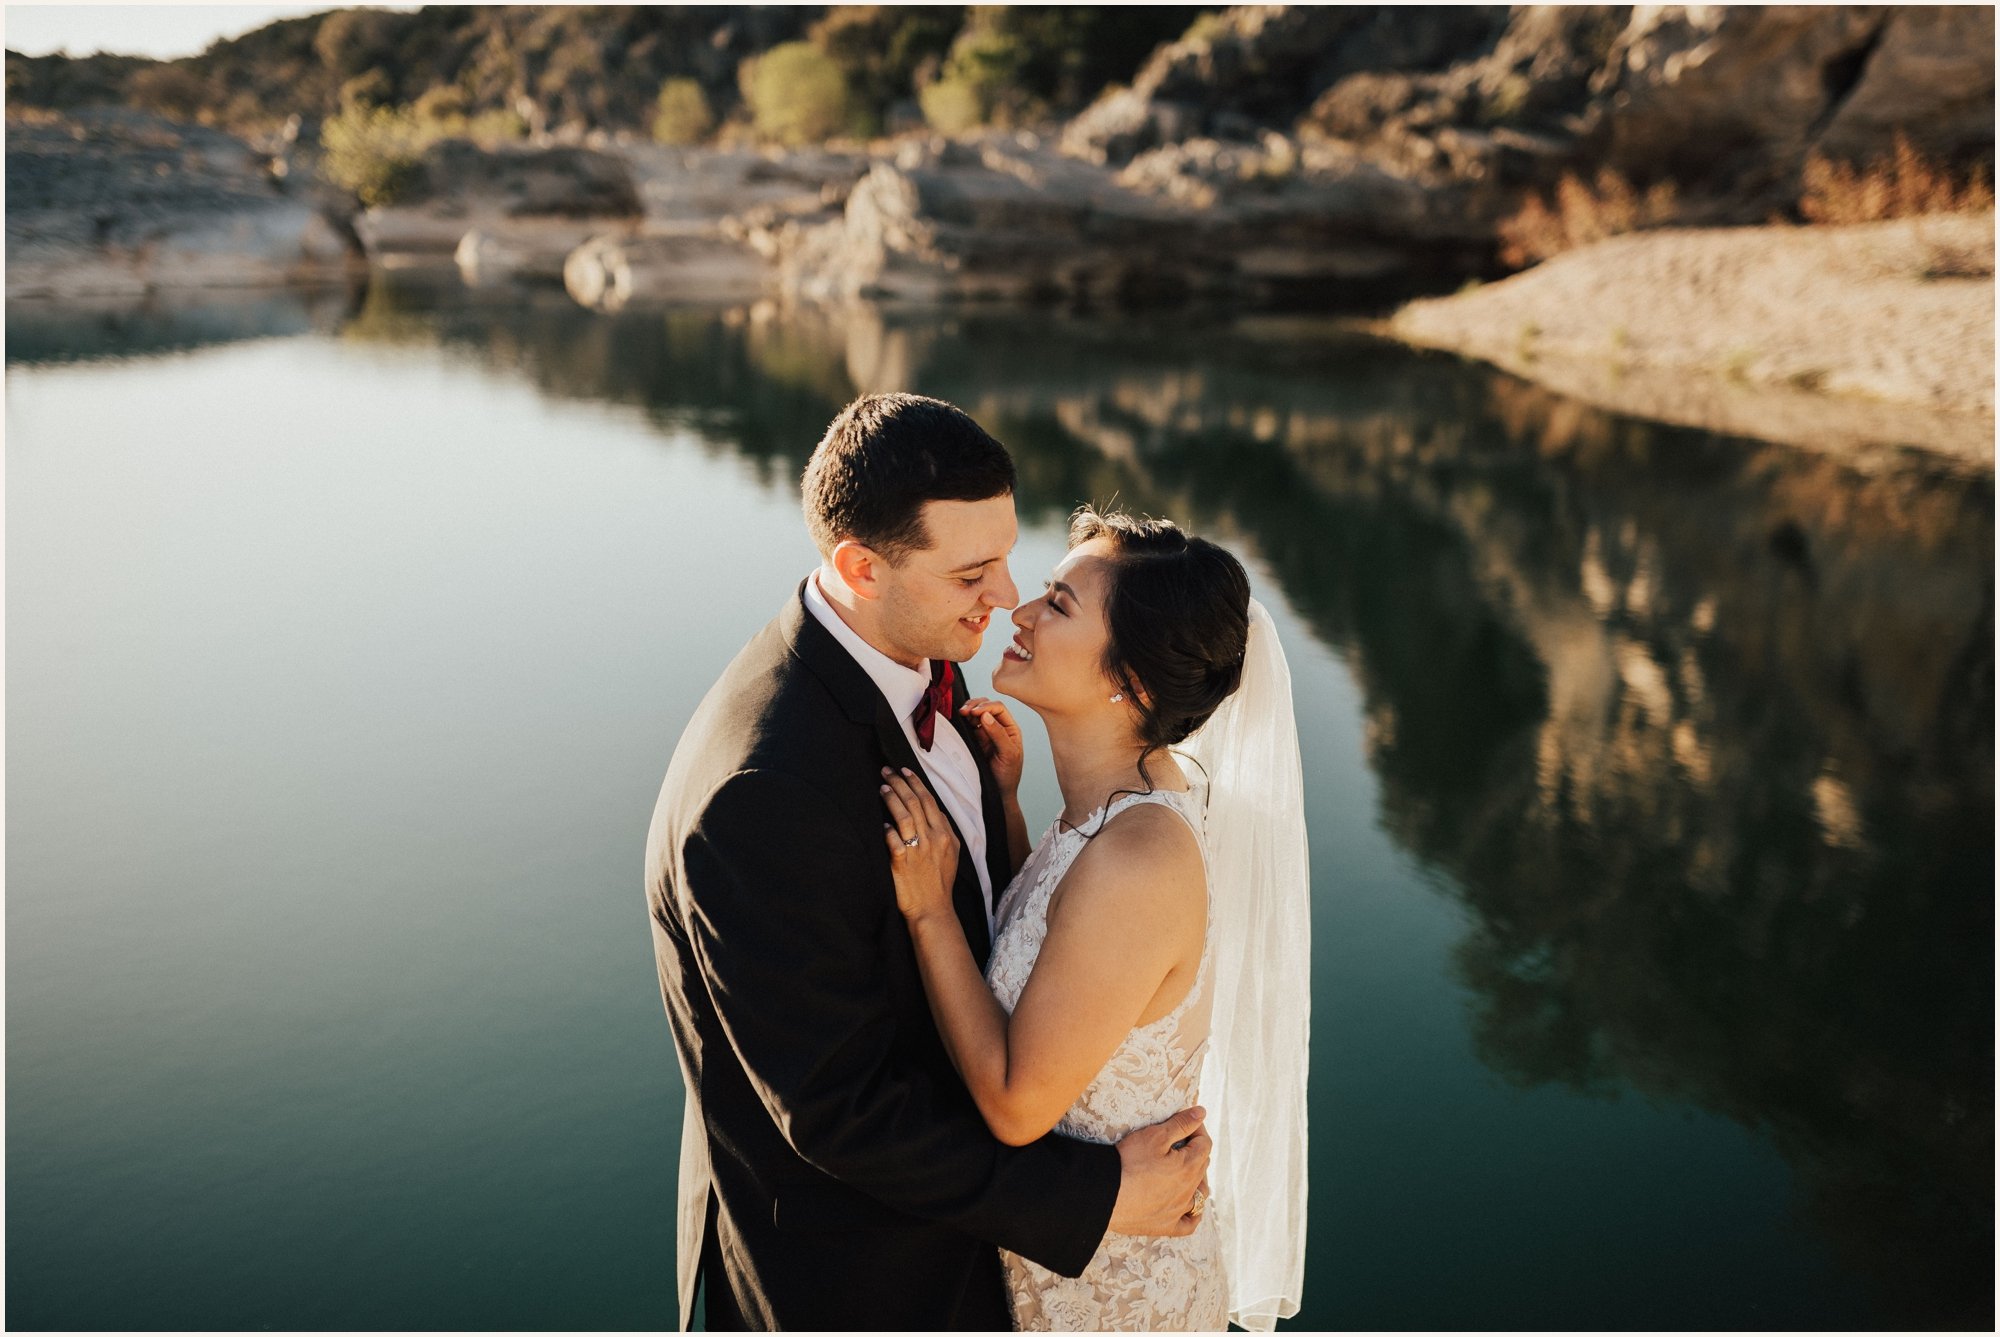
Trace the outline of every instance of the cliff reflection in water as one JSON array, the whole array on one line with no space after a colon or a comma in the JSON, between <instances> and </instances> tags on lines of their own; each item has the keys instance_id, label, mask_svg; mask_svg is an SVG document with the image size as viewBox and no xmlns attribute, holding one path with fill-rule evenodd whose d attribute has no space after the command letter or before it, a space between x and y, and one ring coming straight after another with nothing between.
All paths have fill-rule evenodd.
<instances>
[{"instance_id":1,"label":"cliff reflection in water","mask_svg":"<svg viewBox=\"0 0 2000 1337\"><path fill-rule=\"evenodd\" d=\"M1765 1132L1796 1169L1804 1209L1850 1268L1873 1277L1896 1324L1987 1324L1992 1286L1992 482L1914 460L1866 475L1809 454L1617 419L1452 360L1419 358L1306 323L1099 325L1056 317L656 313L607 319L570 311L498 322L466 309L434 316L431 337L474 345L557 393L630 401L756 459L773 486L789 487L832 411L860 390L913 389L961 403L1009 444L1020 464L1024 516L1050 521L1083 499L1107 498L1237 536L1269 562L1291 602L1359 677L1387 827L1475 912L1456 967L1473 996L1478 1054L1509 1081L1688 1102ZM371 311L349 333L369 338Z\"/></svg>"},{"instance_id":2,"label":"cliff reflection in water","mask_svg":"<svg viewBox=\"0 0 2000 1337\"><path fill-rule=\"evenodd\" d=\"M752 461L770 486L789 489L833 411L860 390L917 389L964 405L1016 453L1024 519L1052 522L1082 499L1111 499L1232 537L1264 559L1313 631L1341 654L1362 688L1384 825L1472 914L1455 956L1479 1057L1511 1083L1695 1105L1762 1132L1794 1167L1802 1210L1848 1269L1873 1279L1886 1327L1989 1326L1992 1294L1993 480L1912 459L1863 473L1810 454L1614 418L1452 359L1413 355L1307 321L1186 318L1104 323L1046 315L724 312L585 313L561 298L494 306L375 285L352 313L344 338L436 344L524 376L553 395L622 402Z\"/></svg>"}]
</instances>

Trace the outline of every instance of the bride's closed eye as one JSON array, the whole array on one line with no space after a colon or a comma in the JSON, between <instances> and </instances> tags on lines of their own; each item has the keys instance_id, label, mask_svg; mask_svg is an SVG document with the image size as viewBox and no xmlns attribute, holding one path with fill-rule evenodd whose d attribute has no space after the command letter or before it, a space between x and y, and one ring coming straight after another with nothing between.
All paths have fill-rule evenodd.
<instances>
[{"instance_id":1,"label":"bride's closed eye","mask_svg":"<svg viewBox=\"0 0 2000 1337\"><path fill-rule=\"evenodd\" d=\"M1062 608L1059 595L1056 591L1052 582L1044 582L1044 587L1049 596L1048 601L1049 607L1060 615L1066 617L1070 615Z\"/></svg>"}]
</instances>

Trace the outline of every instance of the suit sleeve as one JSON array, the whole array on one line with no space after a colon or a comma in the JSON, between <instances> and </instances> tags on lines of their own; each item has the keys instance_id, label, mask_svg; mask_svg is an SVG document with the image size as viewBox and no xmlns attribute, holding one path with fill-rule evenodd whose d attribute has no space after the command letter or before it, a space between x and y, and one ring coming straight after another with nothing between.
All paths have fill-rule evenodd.
<instances>
[{"instance_id":1,"label":"suit sleeve","mask_svg":"<svg viewBox=\"0 0 2000 1337\"><path fill-rule=\"evenodd\" d=\"M1110 1218L1121 1174L1115 1148L1051 1135L1020 1149L993 1139L971 1102L897 1056L896 1019L882 979L881 938L888 912L887 853L874 829L854 830L811 785L776 771L744 771L733 775L712 795L682 848L687 928L722 1026L768 1113L796 1152L820 1170L889 1206L1007 1248L1063 1275L1077 1276L1095 1252Z\"/></svg>"}]
</instances>

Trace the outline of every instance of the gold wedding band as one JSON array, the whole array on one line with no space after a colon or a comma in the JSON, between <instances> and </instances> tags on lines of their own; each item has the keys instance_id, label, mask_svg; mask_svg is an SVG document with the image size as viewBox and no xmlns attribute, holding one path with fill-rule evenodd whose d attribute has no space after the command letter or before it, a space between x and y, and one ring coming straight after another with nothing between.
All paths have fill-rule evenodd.
<instances>
[{"instance_id":1,"label":"gold wedding band","mask_svg":"<svg viewBox=\"0 0 2000 1337\"><path fill-rule=\"evenodd\" d=\"M1195 1195L1189 1215L1200 1216L1205 1209L1208 1198L1207 1190L1198 1188Z\"/></svg>"}]
</instances>

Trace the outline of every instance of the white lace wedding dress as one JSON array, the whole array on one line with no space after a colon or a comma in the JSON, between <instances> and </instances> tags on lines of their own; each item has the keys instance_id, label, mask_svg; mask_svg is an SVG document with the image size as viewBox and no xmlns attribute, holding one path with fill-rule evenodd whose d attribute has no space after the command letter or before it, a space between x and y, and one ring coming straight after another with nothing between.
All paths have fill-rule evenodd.
<instances>
[{"instance_id":1,"label":"white lace wedding dress","mask_svg":"<svg viewBox=\"0 0 2000 1337\"><path fill-rule=\"evenodd\" d=\"M1065 1278L1002 1249L1002 1259L1017 1330L1110 1331L1225 1330L1228 1324L1228 1294L1219 1236L1212 1213L1187 1237L1148 1237L1108 1234L1080 1277ZM1073 1138L1108 1143L1195 1105L1210 1032L1214 916L1212 906L1202 959L1189 994L1164 1017L1133 1030L1054 1129ZM1017 1005L1044 942L1051 896L1086 842L1083 833L1057 822L1050 828L1004 892L996 913L996 937L987 972L989 986L1009 1012ZM1202 794L1198 791L1124 795L1111 803L1105 822L1136 802L1158 803L1176 810L1202 839ZM1083 827L1092 833L1101 826L1094 816Z\"/></svg>"}]
</instances>

